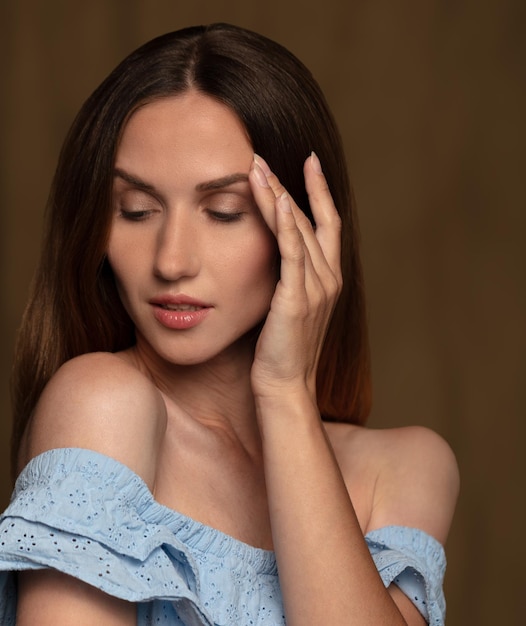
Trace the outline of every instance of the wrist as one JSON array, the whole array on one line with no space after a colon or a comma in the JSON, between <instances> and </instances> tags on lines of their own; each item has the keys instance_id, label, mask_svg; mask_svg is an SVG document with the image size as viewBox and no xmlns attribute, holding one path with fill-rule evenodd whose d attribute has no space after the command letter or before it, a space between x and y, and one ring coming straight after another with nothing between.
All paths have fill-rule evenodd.
<instances>
[{"instance_id":1,"label":"wrist","mask_svg":"<svg viewBox=\"0 0 526 626\"><path fill-rule=\"evenodd\" d=\"M294 406L298 403L310 403L317 407L315 388L314 389L304 381L282 382L273 384L265 385L253 390L256 406L269 407L281 407Z\"/></svg>"},{"instance_id":2,"label":"wrist","mask_svg":"<svg viewBox=\"0 0 526 626\"><path fill-rule=\"evenodd\" d=\"M262 375L256 376L252 371L251 378L252 391L256 402L275 403L287 402L291 398L295 398L302 399L309 396L316 404L316 378L315 374L276 377L267 375Z\"/></svg>"},{"instance_id":3,"label":"wrist","mask_svg":"<svg viewBox=\"0 0 526 626\"><path fill-rule=\"evenodd\" d=\"M316 395L306 385L290 386L283 386L278 389L268 390L264 393L254 395L257 416L260 426L264 427L269 424L278 422L279 423L294 424L298 422L305 423L313 422L316 423L321 421L316 399Z\"/></svg>"}]
</instances>

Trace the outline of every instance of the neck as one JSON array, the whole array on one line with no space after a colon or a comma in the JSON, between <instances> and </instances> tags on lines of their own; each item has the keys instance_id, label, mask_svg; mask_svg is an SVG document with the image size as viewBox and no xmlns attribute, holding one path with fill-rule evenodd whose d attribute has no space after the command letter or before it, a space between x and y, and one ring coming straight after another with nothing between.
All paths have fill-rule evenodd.
<instances>
[{"instance_id":1,"label":"neck","mask_svg":"<svg viewBox=\"0 0 526 626\"><path fill-rule=\"evenodd\" d=\"M141 346L137 345L126 352L138 368L151 378L166 399L169 419L181 410L193 420L207 428L222 431L252 454L259 456L261 448L261 442L250 379L250 372L253 359L253 346L249 345L242 349L227 351L206 362L193 365L178 365L164 361Z\"/></svg>"}]
</instances>

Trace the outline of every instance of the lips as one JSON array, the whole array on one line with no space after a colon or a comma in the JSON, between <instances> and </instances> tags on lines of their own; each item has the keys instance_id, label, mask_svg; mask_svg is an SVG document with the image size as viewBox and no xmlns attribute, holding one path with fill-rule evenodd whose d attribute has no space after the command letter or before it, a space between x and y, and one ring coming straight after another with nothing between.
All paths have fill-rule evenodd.
<instances>
[{"instance_id":1,"label":"lips","mask_svg":"<svg viewBox=\"0 0 526 626\"><path fill-rule=\"evenodd\" d=\"M160 304L159 306L164 309L174 311L196 311L201 309L204 307L194 305L180 304Z\"/></svg>"},{"instance_id":2,"label":"lips","mask_svg":"<svg viewBox=\"0 0 526 626\"><path fill-rule=\"evenodd\" d=\"M155 319L166 328L173 330L186 330L194 327L198 325L203 321L213 308L211 305L185 295L181 294L176 296L167 295L153 298L150 302Z\"/></svg>"}]
</instances>

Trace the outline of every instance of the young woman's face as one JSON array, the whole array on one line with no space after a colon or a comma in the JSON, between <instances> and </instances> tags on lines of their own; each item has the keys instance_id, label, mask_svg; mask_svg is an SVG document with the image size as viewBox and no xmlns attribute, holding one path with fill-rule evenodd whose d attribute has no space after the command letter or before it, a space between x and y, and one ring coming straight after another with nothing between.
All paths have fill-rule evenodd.
<instances>
[{"instance_id":1,"label":"young woman's face","mask_svg":"<svg viewBox=\"0 0 526 626\"><path fill-rule=\"evenodd\" d=\"M170 363L193 364L206 361L228 349L234 352L245 348L242 338L266 316L275 287L277 246L254 201L247 177L253 158L253 150L242 124L229 108L205 95L190 90L183 94L149 103L134 113L125 127L116 155L113 200L114 214L108 249L108 256L122 301L136 328L138 348L146 348Z\"/></svg>"}]
</instances>

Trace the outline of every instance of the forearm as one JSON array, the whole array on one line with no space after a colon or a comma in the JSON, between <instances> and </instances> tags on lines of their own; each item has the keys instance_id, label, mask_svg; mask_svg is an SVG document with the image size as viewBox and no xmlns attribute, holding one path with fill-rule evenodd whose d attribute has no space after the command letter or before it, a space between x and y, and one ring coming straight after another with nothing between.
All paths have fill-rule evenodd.
<instances>
[{"instance_id":1,"label":"forearm","mask_svg":"<svg viewBox=\"0 0 526 626\"><path fill-rule=\"evenodd\" d=\"M329 623L335 626L353 624L378 626L384 624L391 626L402 625L406 623L383 585L367 547L344 482L327 438L316 407L307 394L300 394L295 398L257 400L259 422L263 441L264 461L274 545L276 553L287 620L289 625Z\"/></svg>"}]
</instances>

